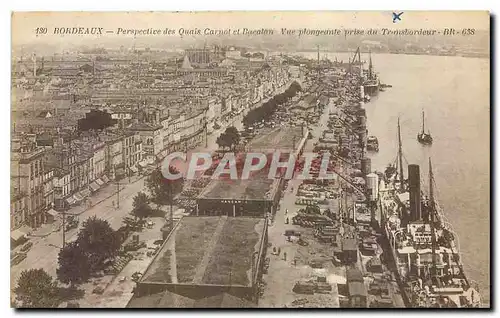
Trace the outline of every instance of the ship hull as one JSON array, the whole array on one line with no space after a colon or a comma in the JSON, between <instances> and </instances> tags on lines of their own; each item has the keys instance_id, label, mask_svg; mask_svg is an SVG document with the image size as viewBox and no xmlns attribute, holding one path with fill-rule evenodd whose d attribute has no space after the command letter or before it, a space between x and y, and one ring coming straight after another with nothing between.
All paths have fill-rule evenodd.
<instances>
[{"instance_id":1,"label":"ship hull","mask_svg":"<svg viewBox=\"0 0 500 318\"><path fill-rule=\"evenodd\" d=\"M369 85L364 85L364 91L365 95L372 96L374 96L378 94L379 89L379 85L377 84L367 84Z\"/></svg>"},{"instance_id":2,"label":"ship hull","mask_svg":"<svg viewBox=\"0 0 500 318\"><path fill-rule=\"evenodd\" d=\"M425 145L432 145L433 140L431 136L429 134L425 134L421 133L417 135L417 141L422 144Z\"/></svg>"},{"instance_id":3,"label":"ship hull","mask_svg":"<svg viewBox=\"0 0 500 318\"><path fill-rule=\"evenodd\" d=\"M367 145L367 151L374 152L378 152L379 150L379 149L378 145Z\"/></svg>"},{"instance_id":4,"label":"ship hull","mask_svg":"<svg viewBox=\"0 0 500 318\"><path fill-rule=\"evenodd\" d=\"M386 220L388 220L389 216L383 207L381 202L381 198L379 196L378 204L378 208L380 211L381 219L380 226L383 230L383 234L385 235L386 244L384 244L384 252L388 252L390 256L389 260L390 262L390 266L394 269L393 271L401 294L406 307L411 309L412 305L411 300L411 295L403 282L398 265L398 257L396 253L396 250L391 247L390 242L391 238L389 229L388 229Z\"/></svg>"},{"instance_id":5,"label":"ship hull","mask_svg":"<svg viewBox=\"0 0 500 318\"><path fill-rule=\"evenodd\" d=\"M421 306L415 303L415 299L419 297L419 295L414 293L409 285L411 282L406 279L406 274L404 270L398 266L399 258L397 251L391 244L392 236L388 221L391 215L387 208L382 202L384 196L383 191L379 192L378 204L378 208L380 212L380 226L388 243L383 245L384 252L390 255L388 260L391 266L395 270L391 271L395 274L398 285L406 307L417 307L421 308ZM472 293L476 295L475 301L470 296L466 296L471 303L462 307L477 308L481 307L481 297L477 289L470 286L467 276L464 274L462 264L458 264L461 274L463 280L471 287L468 293ZM437 222L442 224L442 219L439 213L437 213ZM456 249L454 243L451 248L452 250ZM465 290L462 295L466 295Z\"/></svg>"}]
</instances>

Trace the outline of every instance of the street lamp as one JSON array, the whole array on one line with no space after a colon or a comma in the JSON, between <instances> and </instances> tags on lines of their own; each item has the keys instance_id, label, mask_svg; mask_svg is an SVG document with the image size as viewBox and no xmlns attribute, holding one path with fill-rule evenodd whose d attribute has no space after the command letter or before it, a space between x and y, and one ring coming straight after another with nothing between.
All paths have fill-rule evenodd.
<instances>
[{"instance_id":1,"label":"street lamp","mask_svg":"<svg viewBox=\"0 0 500 318\"><path fill-rule=\"evenodd\" d=\"M260 252L258 251L254 251L254 252L252 255L251 266L252 264L251 277L251 282L252 288L254 291L254 297L258 298L257 297L257 291L255 288L255 273L257 273L257 270L255 262L255 256Z\"/></svg>"}]
</instances>

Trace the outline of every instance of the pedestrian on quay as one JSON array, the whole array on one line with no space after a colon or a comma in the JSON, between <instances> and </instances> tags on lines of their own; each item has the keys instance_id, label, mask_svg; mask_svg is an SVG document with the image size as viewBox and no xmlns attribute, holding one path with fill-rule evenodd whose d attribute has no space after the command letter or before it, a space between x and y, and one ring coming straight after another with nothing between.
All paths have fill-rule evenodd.
<instances>
[{"instance_id":1,"label":"pedestrian on quay","mask_svg":"<svg viewBox=\"0 0 500 318\"><path fill-rule=\"evenodd\" d=\"M278 251L278 255L282 254L281 253L281 248L279 246Z\"/></svg>"},{"instance_id":2,"label":"pedestrian on quay","mask_svg":"<svg viewBox=\"0 0 500 318\"><path fill-rule=\"evenodd\" d=\"M286 257L287 255L285 251L283 255L283 260L286 261Z\"/></svg>"}]
</instances>

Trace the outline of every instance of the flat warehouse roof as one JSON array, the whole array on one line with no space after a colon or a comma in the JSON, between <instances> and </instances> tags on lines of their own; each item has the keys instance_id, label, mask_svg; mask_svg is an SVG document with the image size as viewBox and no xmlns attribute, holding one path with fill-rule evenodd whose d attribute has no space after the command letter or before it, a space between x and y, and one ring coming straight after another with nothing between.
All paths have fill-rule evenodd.
<instances>
[{"instance_id":1,"label":"flat warehouse roof","mask_svg":"<svg viewBox=\"0 0 500 318\"><path fill-rule=\"evenodd\" d=\"M265 219L261 218L233 217L183 217L155 257L143 276L140 283L187 284L198 285L206 285L251 286L252 264L255 252L260 252L261 242L265 229Z\"/></svg>"},{"instance_id":2,"label":"flat warehouse roof","mask_svg":"<svg viewBox=\"0 0 500 318\"><path fill-rule=\"evenodd\" d=\"M303 135L302 127L280 127L282 128L277 128L267 131L263 131L266 134L255 137L246 147L248 151L258 151L263 149L290 150L294 150L299 144L301 140L304 136Z\"/></svg>"},{"instance_id":3,"label":"flat warehouse roof","mask_svg":"<svg viewBox=\"0 0 500 318\"><path fill-rule=\"evenodd\" d=\"M259 178L244 180L229 180L231 179L223 180L215 180L211 181L197 199L217 199L240 200L272 200L277 190L279 182L279 179L270 179L262 177L264 178Z\"/></svg>"}]
</instances>

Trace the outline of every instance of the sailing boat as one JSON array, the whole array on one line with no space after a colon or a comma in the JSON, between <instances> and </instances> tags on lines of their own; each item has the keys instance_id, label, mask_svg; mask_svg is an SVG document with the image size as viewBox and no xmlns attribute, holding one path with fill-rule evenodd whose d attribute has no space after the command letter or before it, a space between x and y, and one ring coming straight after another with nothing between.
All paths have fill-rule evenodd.
<instances>
[{"instance_id":1,"label":"sailing boat","mask_svg":"<svg viewBox=\"0 0 500 318\"><path fill-rule=\"evenodd\" d=\"M424 111L422 111L422 130L417 136L417 140L422 144L427 145L431 145L433 141L433 139L430 133L430 131L426 133L425 130L425 122Z\"/></svg>"}]
</instances>

